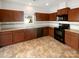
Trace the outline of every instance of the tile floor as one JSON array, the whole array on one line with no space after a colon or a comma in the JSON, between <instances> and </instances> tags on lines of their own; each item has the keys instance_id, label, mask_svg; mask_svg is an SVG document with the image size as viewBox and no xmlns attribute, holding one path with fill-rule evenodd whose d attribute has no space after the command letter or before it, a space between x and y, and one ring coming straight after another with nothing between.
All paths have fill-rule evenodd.
<instances>
[{"instance_id":1,"label":"tile floor","mask_svg":"<svg viewBox=\"0 0 79 59\"><path fill-rule=\"evenodd\" d=\"M49 36L44 36L46 37L40 37L42 38L35 39L28 41L22 42L12 45L1 48L0 49L0 58L28 58L26 57L31 58L79 58L79 54L77 53L78 52L68 46L61 43L53 38Z\"/></svg>"}]
</instances>

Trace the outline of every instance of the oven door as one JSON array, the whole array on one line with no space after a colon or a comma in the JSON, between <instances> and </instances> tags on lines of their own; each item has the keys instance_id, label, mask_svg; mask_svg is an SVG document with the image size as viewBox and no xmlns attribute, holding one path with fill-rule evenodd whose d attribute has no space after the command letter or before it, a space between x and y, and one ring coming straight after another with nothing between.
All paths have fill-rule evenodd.
<instances>
[{"instance_id":1,"label":"oven door","mask_svg":"<svg viewBox=\"0 0 79 59\"><path fill-rule=\"evenodd\" d=\"M55 39L60 41L64 43L64 29L56 28L54 28L54 37Z\"/></svg>"}]
</instances>

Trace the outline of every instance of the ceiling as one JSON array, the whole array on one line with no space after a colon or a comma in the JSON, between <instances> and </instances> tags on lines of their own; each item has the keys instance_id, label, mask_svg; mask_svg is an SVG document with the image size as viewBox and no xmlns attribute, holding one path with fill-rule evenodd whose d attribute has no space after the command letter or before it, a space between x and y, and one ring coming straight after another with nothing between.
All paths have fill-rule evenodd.
<instances>
[{"instance_id":1,"label":"ceiling","mask_svg":"<svg viewBox=\"0 0 79 59\"><path fill-rule=\"evenodd\" d=\"M32 3L32 6L43 7L51 7L52 5L52 7L56 5L58 5L66 0L1 0L4 2L11 2L23 4L28 5L30 3ZM47 3L50 5L46 6L46 4Z\"/></svg>"},{"instance_id":2,"label":"ceiling","mask_svg":"<svg viewBox=\"0 0 79 59\"><path fill-rule=\"evenodd\" d=\"M78 3L79 0L0 0L1 3L2 1L2 7L4 8L8 8L12 9L10 8L15 9L21 10L20 9L22 10L26 8L27 5L28 7L31 2L31 6L37 9L41 10L52 11L60 9L64 7L71 7L72 8L76 6L79 6L79 1ZM45 5L48 3L48 6ZM75 3L74 4L74 2L75 2Z\"/></svg>"}]
</instances>

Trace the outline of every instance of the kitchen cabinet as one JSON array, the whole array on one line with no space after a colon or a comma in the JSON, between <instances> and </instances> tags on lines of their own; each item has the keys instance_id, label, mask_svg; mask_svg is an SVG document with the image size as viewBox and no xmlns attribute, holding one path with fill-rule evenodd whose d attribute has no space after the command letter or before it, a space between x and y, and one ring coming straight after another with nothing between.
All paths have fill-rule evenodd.
<instances>
[{"instance_id":1,"label":"kitchen cabinet","mask_svg":"<svg viewBox=\"0 0 79 59\"><path fill-rule=\"evenodd\" d=\"M67 8L59 9L57 12L58 17L59 16L63 15L67 15L70 9L68 6Z\"/></svg>"},{"instance_id":2,"label":"kitchen cabinet","mask_svg":"<svg viewBox=\"0 0 79 59\"><path fill-rule=\"evenodd\" d=\"M51 28L50 26L49 31L49 36L54 37L54 28Z\"/></svg>"},{"instance_id":3,"label":"kitchen cabinet","mask_svg":"<svg viewBox=\"0 0 79 59\"><path fill-rule=\"evenodd\" d=\"M69 31L65 31L65 43L73 48L77 50L79 50L79 34L74 32Z\"/></svg>"},{"instance_id":4,"label":"kitchen cabinet","mask_svg":"<svg viewBox=\"0 0 79 59\"><path fill-rule=\"evenodd\" d=\"M24 21L24 12L22 11L14 11L14 21Z\"/></svg>"},{"instance_id":5,"label":"kitchen cabinet","mask_svg":"<svg viewBox=\"0 0 79 59\"><path fill-rule=\"evenodd\" d=\"M24 30L16 30L12 31L13 33L13 43L21 42L25 40L24 37Z\"/></svg>"},{"instance_id":6,"label":"kitchen cabinet","mask_svg":"<svg viewBox=\"0 0 79 59\"><path fill-rule=\"evenodd\" d=\"M74 8L76 9L71 9L69 12L68 17L69 21L75 22L79 22L79 8Z\"/></svg>"},{"instance_id":7,"label":"kitchen cabinet","mask_svg":"<svg viewBox=\"0 0 79 59\"><path fill-rule=\"evenodd\" d=\"M1 47L13 44L24 41L31 40L37 38L37 30L35 29L22 29L18 30L8 31L0 32L0 47Z\"/></svg>"},{"instance_id":8,"label":"kitchen cabinet","mask_svg":"<svg viewBox=\"0 0 79 59\"><path fill-rule=\"evenodd\" d=\"M56 21L57 13L50 13L49 16L49 21Z\"/></svg>"},{"instance_id":9,"label":"kitchen cabinet","mask_svg":"<svg viewBox=\"0 0 79 59\"><path fill-rule=\"evenodd\" d=\"M65 43L70 46L71 46L71 40L70 31L65 31Z\"/></svg>"},{"instance_id":10,"label":"kitchen cabinet","mask_svg":"<svg viewBox=\"0 0 79 59\"><path fill-rule=\"evenodd\" d=\"M71 40L71 47L75 49L78 49L79 51L79 34L72 32L71 33L71 37L72 35Z\"/></svg>"},{"instance_id":11,"label":"kitchen cabinet","mask_svg":"<svg viewBox=\"0 0 79 59\"><path fill-rule=\"evenodd\" d=\"M38 39L40 37L46 36L49 36L49 27L44 27L40 28L37 28L37 35Z\"/></svg>"},{"instance_id":12,"label":"kitchen cabinet","mask_svg":"<svg viewBox=\"0 0 79 59\"><path fill-rule=\"evenodd\" d=\"M2 22L2 11L0 9L0 22Z\"/></svg>"},{"instance_id":13,"label":"kitchen cabinet","mask_svg":"<svg viewBox=\"0 0 79 59\"><path fill-rule=\"evenodd\" d=\"M47 27L43 27L41 28L36 28L32 29L34 28L30 29L24 29L14 30L8 31L0 32L0 47L9 45L13 44L24 41L30 40L41 37L50 35L50 36L54 37L54 29L52 28Z\"/></svg>"},{"instance_id":14,"label":"kitchen cabinet","mask_svg":"<svg viewBox=\"0 0 79 59\"><path fill-rule=\"evenodd\" d=\"M49 27L44 27L43 30L42 34L43 32L43 36L48 36L49 34Z\"/></svg>"},{"instance_id":15,"label":"kitchen cabinet","mask_svg":"<svg viewBox=\"0 0 79 59\"><path fill-rule=\"evenodd\" d=\"M48 21L49 19L49 14L45 13L35 13L36 19L36 21Z\"/></svg>"},{"instance_id":16,"label":"kitchen cabinet","mask_svg":"<svg viewBox=\"0 0 79 59\"><path fill-rule=\"evenodd\" d=\"M36 29L25 29L24 32L25 40L31 40L37 38L37 33Z\"/></svg>"},{"instance_id":17,"label":"kitchen cabinet","mask_svg":"<svg viewBox=\"0 0 79 59\"><path fill-rule=\"evenodd\" d=\"M37 28L37 38L42 37L43 37L43 28Z\"/></svg>"},{"instance_id":18,"label":"kitchen cabinet","mask_svg":"<svg viewBox=\"0 0 79 59\"><path fill-rule=\"evenodd\" d=\"M0 47L12 44L12 32L10 31L6 31L8 32L0 32Z\"/></svg>"},{"instance_id":19,"label":"kitchen cabinet","mask_svg":"<svg viewBox=\"0 0 79 59\"><path fill-rule=\"evenodd\" d=\"M20 21L24 21L24 13L25 12L21 11L12 10L0 9L0 14L1 18L0 16L0 22L15 22Z\"/></svg>"}]
</instances>

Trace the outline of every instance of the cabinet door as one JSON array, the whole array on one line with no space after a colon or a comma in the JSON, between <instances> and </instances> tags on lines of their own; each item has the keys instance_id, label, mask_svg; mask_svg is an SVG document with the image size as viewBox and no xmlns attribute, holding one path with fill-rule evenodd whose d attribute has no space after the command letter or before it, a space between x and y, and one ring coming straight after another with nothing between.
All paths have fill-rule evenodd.
<instances>
[{"instance_id":1,"label":"cabinet door","mask_svg":"<svg viewBox=\"0 0 79 59\"><path fill-rule=\"evenodd\" d=\"M64 15L68 14L68 13L70 9L71 8L66 7L68 8L65 8L58 10L57 15L61 15L59 16Z\"/></svg>"},{"instance_id":2,"label":"cabinet door","mask_svg":"<svg viewBox=\"0 0 79 59\"><path fill-rule=\"evenodd\" d=\"M62 15L62 11L60 10L58 10L57 13L57 15Z\"/></svg>"},{"instance_id":3,"label":"cabinet door","mask_svg":"<svg viewBox=\"0 0 79 59\"><path fill-rule=\"evenodd\" d=\"M65 31L65 43L71 47L77 50L79 50L79 34L73 32L67 31Z\"/></svg>"},{"instance_id":4,"label":"cabinet door","mask_svg":"<svg viewBox=\"0 0 79 59\"><path fill-rule=\"evenodd\" d=\"M24 19L24 12L23 11L19 11L11 10L0 9L1 14L0 12L1 17L0 17L2 21L0 22L10 22L23 21Z\"/></svg>"},{"instance_id":5,"label":"cabinet door","mask_svg":"<svg viewBox=\"0 0 79 59\"><path fill-rule=\"evenodd\" d=\"M3 14L1 9L0 12L0 22L2 22L2 14Z\"/></svg>"},{"instance_id":6,"label":"cabinet door","mask_svg":"<svg viewBox=\"0 0 79 59\"><path fill-rule=\"evenodd\" d=\"M15 17L11 15L13 14L12 11L8 10L2 10L2 21L5 22L9 22L13 20L14 18L12 17Z\"/></svg>"},{"instance_id":7,"label":"cabinet door","mask_svg":"<svg viewBox=\"0 0 79 59\"><path fill-rule=\"evenodd\" d=\"M79 34L72 32L71 33L71 47L75 49L78 49L79 51Z\"/></svg>"},{"instance_id":8,"label":"cabinet door","mask_svg":"<svg viewBox=\"0 0 79 59\"><path fill-rule=\"evenodd\" d=\"M8 31L10 32L6 31L8 32L0 32L0 46L4 46L12 44L12 32Z\"/></svg>"},{"instance_id":9,"label":"cabinet door","mask_svg":"<svg viewBox=\"0 0 79 59\"><path fill-rule=\"evenodd\" d=\"M13 43L15 43L19 42L24 41L24 30L15 30L17 31L13 31Z\"/></svg>"},{"instance_id":10,"label":"cabinet door","mask_svg":"<svg viewBox=\"0 0 79 59\"><path fill-rule=\"evenodd\" d=\"M74 21L79 22L79 8L75 8L77 9L73 9L69 11L69 13L68 17L69 21Z\"/></svg>"},{"instance_id":11,"label":"cabinet door","mask_svg":"<svg viewBox=\"0 0 79 59\"><path fill-rule=\"evenodd\" d=\"M49 28L49 36L55 37L54 36L54 28Z\"/></svg>"},{"instance_id":12,"label":"cabinet door","mask_svg":"<svg viewBox=\"0 0 79 59\"><path fill-rule=\"evenodd\" d=\"M63 15L68 14L68 12L70 9L69 8L65 8L61 10L61 14Z\"/></svg>"},{"instance_id":13,"label":"cabinet door","mask_svg":"<svg viewBox=\"0 0 79 59\"><path fill-rule=\"evenodd\" d=\"M48 36L49 34L49 27L44 27L43 30L43 36Z\"/></svg>"},{"instance_id":14,"label":"cabinet door","mask_svg":"<svg viewBox=\"0 0 79 59\"><path fill-rule=\"evenodd\" d=\"M49 14L43 13L35 13L36 19L36 21L48 21L49 19Z\"/></svg>"},{"instance_id":15,"label":"cabinet door","mask_svg":"<svg viewBox=\"0 0 79 59\"><path fill-rule=\"evenodd\" d=\"M14 21L24 21L24 15L23 11L14 11Z\"/></svg>"},{"instance_id":16,"label":"cabinet door","mask_svg":"<svg viewBox=\"0 0 79 59\"><path fill-rule=\"evenodd\" d=\"M50 14L49 15L49 21L56 21L56 13L52 13Z\"/></svg>"},{"instance_id":17,"label":"cabinet door","mask_svg":"<svg viewBox=\"0 0 79 59\"><path fill-rule=\"evenodd\" d=\"M65 31L65 43L70 46L71 46L71 33L69 31Z\"/></svg>"},{"instance_id":18,"label":"cabinet door","mask_svg":"<svg viewBox=\"0 0 79 59\"><path fill-rule=\"evenodd\" d=\"M37 28L37 38L42 37L43 37L43 28Z\"/></svg>"},{"instance_id":19,"label":"cabinet door","mask_svg":"<svg viewBox=\"0 0 79 59\"><path fill-rule=\"evenodd\" d=\"M25 40L29 40L34 39L38 36L37 35L36 29L25 29L24 32Z\"/></svg>"}]
</instances>

